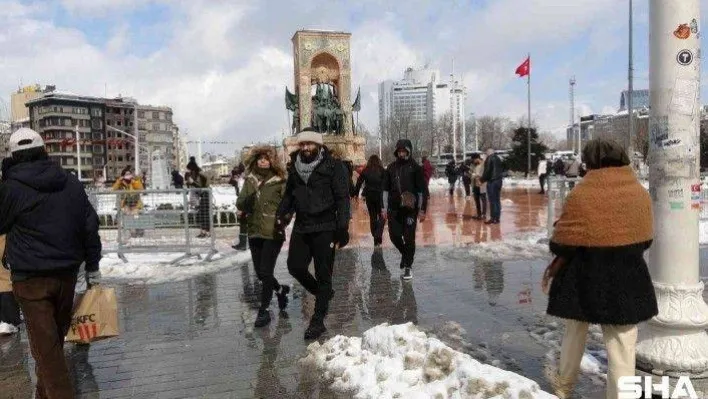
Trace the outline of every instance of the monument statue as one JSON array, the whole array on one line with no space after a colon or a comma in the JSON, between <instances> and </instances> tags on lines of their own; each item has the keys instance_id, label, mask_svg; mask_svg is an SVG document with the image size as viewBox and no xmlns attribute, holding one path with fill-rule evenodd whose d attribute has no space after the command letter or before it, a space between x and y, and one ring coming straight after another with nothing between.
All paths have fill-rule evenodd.
<instances>
[{"instance_id":1,"label":"monument statue","mask_svg":"<svg viewBox=\"0 0 708 399\"><path fill-rule=\"evenodd\" d=\"M313 30L301 30L296 32L292 39L294 54L294 89L292 93L286 86L285 97L286 110L292 111L292 135L308 127L324 134L324 142L330 149L338 151L348 160L357 165L366 163L365 152L366 138L355 134L355 116L361 108L360 93L356 93L356 99L352 104L350 37L351 33ZM295 136L284 139L286 151L291 152L298 148Z\"/></svg>"}]
</instances>

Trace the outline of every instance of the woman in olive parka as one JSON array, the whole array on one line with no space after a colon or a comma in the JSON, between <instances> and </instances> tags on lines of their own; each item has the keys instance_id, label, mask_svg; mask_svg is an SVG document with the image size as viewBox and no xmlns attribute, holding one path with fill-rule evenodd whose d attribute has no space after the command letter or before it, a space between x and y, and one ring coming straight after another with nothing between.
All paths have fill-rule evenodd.
<instances>
[{"instance_id":1,"label":"woman in olive parka","mask_svg":"<svg viewBox=\"0 0 708 399\"><path fill-rule=\"evenodd\" d=\"M274 276L275 264L285 239L284 233L275 229L275 217L285 189L286 179L286 172L280 161L274 148L267 146L259 146L252 149L246 160L246 179L237 201L238 214L245 214L248 237L248 241L256 274L262 283L261 303L255 323L255 327L262 327L268 325L271 320L269 308L274 292L277 296L279 308L282 312L287 306L290 287L279 283Z\"/></svg>"}]
</instances>

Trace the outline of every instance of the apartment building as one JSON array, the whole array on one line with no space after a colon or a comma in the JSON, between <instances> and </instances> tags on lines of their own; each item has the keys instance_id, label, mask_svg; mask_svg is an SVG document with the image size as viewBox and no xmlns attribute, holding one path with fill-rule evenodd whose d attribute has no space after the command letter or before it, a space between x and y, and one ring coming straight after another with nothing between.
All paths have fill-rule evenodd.
<instances>
[{"instance_id":1,"label":"apartment building","mask_svg":"<svg viewBox=\"0 0 708 399\"><path fill-rule=\"evenodd\" d=\"M106 99L106 106L105 120L106 126L106 145L107 157L106 172L108 181L114 181L119 177L122 170L129 166L134 168L135 162L135 140L130 135L135 135L135 126L134 122L135 110L137 103L134 99L117 97L113 99ZM145 165L142 163L139 164L141 171L145 170ZM116 130L118 130L128 133L128 136Z\"/></svg>"},{"instance_id":2,"label":"apartment building","mask_svg":"<svg viewBox=\"0 0 708 399\"><path fill-rule=\"evenodd\" d=\"M82 182L90 182L103 176L103 169L106 164L105 135L104 115L106 108L104 99L58 92L54 91L32 100L26 103L29 110L30 126L43 137L50 157L67 170L77 173ZM77 140L80 147L77 150Z\"/></svg>"},{"instance_id":3,"label":"apartment building","mask_svg":"<svg viewBox=\"0 0 708 399\"><path fill-rule=\"evenodd\" d=\"M138 128L141 146L145 147L147 151L141 151L141 157L140 161L141 165L146 165L145 171L151 177L153 164L150 159L156 151L168 161L167 168L171 169L175 167L175 159L177 151L174 146L174 136L175 126L173 122L173 112L171 108L166 106L138 105Z\"/></svg>"}]
</instances>

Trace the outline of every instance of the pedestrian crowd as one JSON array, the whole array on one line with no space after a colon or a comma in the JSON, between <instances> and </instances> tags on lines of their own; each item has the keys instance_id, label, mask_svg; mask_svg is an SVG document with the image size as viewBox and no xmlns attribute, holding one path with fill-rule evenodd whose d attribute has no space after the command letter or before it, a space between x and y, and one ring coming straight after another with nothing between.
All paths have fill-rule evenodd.
<instances>
[{"instance_id":1,"label":"pedestrian crowd","mask_svg":"<svg viewBox=\"0 0 708 399\"><path fill-rule=\"evenodd\" d=\"M230 182L236 190L240 229L237 250L249 250L255 272L261 283L260 304L254 324L257 329L269 325L273 316L269 308L275 296L279 311L286 311L292 287L275 278L275 265L286 239L286 228L292 223L286 261L289 274L315 298L314 310L303 338L314 340L326 333L325 321L335 292L332 283L336 253L348 245L352 198L364 197L375 250L380 252L386 223L390 241L400 254L401 278L409 283L413 277L417 224L425 221L430 197L428 186L435 169L425 155L419 165L411 140L398 140L393 151L394 161L385 166L377 155L372 155L354 183L352 165L324 144L323 135L309 128L297 134L298 147L284 166L273 146L254 146L241 164L233 169ZM569 398L578 376L589 324L601 324L608 354L607 398L618 398L618 377L634 374L637 325L658 313L652 282L643 254L653 243L653 220L651 199L634 174L624 149L610 141L591 140L582 151L583 166L576 157L569 163L540 161L537 169L542 194L548 172L569 177L585 176L571 191L550 241L550 251L555 257L544 273L543 287L549 296L547 313L566 320L559 367L548 374L558 397ZM41 136L30 129L21 129L11 135L9 145L12 156L3 160L0 188L0 250L3 266L0 270L0 334L15 334L24 320L37 375L36 398L74 398L74 393L62 347L70 326L79 269L88 288L102 283L99 268L102 248L97 215L79 179L49 159ZM457 166L452 160L445 169L451 195L460 176L466 197L475 200L476 218L488 224L500 224L502 184L508 173L500 156L491 148ZM196 187L201 238L211 235L209 181L192 157L184 177L173 171L174 187ZM138 214L142 208L140 193L145 187L135 171L127 167L112 187L124 192L119 206L128 214ZM141 238L144 232L137 230L130 234Z\"/></svg>"}]
</instances>

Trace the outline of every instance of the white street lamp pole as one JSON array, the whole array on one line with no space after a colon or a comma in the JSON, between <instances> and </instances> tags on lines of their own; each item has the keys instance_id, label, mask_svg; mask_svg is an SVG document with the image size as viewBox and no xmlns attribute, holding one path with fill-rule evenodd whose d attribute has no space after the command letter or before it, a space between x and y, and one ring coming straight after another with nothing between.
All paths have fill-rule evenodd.
<instances>
[{"instance_id":1,"label":"white street lamp pole","mask_svg":"<svg viewBox=\"0 0 708 399\"><path fill-rule=\"evenodd\" d=\"M699 277L699 215L701 204L701 184L699 170L699 145L700 41L698 35L698 22L700 18L700 0L650 0L650 98L651 102L649 163L650 169L650 190L653 202L654 224L654 241L649 253L649 264L658 302L659 314L647 323L640 332L637 348L637 365L639 369L656 375L708 377L708 307L703 298L704 286ZM676 24L685 22L696 27L687 31Z\"/></svg>"},{"instance_id":2,"label":"white street lamp pole","mask_svg":"<svg viewBox=\"0 0 708 399\"><path fill-rule=\"evenodd\" d=\"M111 130L121 133L133 139L134 141L134 147L135 169L135 173L137 177L140 173L139 168L139 151L138 136L128 133L122 130L116 128L112 126L107 125L106 127Z\"/></svg>"},{"instance_id":3,"label":"white street lamp pole","mask_svg":"<svg viewBox=\"0 0 708 399\"><path fill-rule=\"evenodd\" d=\"M81 144L79 128L79 121L77 118L75 130L76 134L76 142L77 164L77 176L80 182L81 182L82 177L81 168L82 165L81 160L81 151L80 146Z\"/></svg>"}]
</instances>

